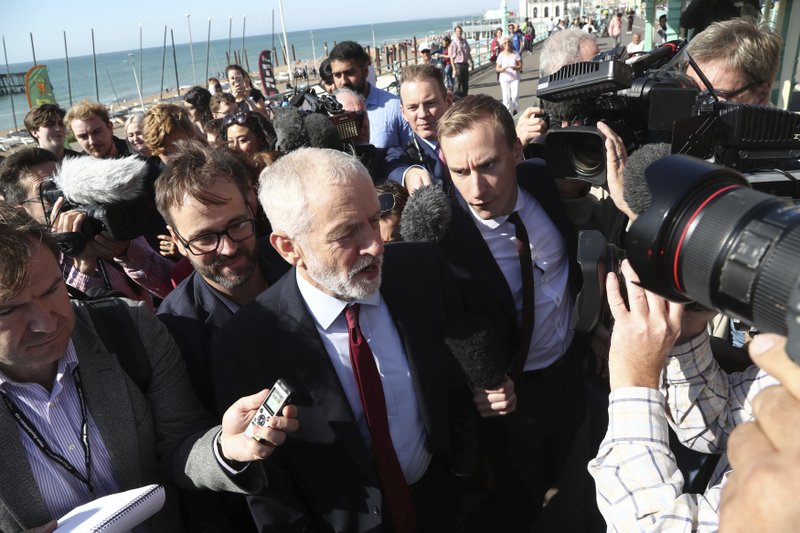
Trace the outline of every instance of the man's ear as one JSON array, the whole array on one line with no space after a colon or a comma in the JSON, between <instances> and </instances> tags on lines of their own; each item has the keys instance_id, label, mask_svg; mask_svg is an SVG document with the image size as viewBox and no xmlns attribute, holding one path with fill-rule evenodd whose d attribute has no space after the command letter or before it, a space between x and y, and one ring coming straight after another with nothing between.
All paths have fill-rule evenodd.
<instances>
[{"instance_id":1,"label":"man's ear","mask_svg":"<svg viewBox=\"0 0 800 533\"><path fill-rule=\"evenodd\" d=\"M288 237L285 233L277 232L272 232L269 237L270 243L273 247L281 256L285 261L294 266L302 266L303 262L302 253L297 244L296 241Z\"/></svg>"},{"instance_id":2,"label":"man's ear","mask_svg":"<svg viewBox=\"0 0 800 533\"><path fill-rule=\"evenodd\" d=\"M167 229L168 230L174 244L181 255L187 257L190 252L188 249L186 249L178 238L176 233L170 225L166 225Z\"/></svg>"}]
</instances>

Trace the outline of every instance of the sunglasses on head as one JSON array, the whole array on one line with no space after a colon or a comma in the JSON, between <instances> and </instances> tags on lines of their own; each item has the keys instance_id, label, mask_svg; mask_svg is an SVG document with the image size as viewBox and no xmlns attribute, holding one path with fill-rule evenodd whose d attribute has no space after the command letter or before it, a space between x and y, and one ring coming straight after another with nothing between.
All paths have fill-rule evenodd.
<instances>
[{"instance_id":1,"label":"sunglasses on head","mask_svg":"<svg viewBox=\"0 0 800 533\"><path fill-rule=\"evenodd\" d=\"M227 129L230 126L235 123L239 125L243 125L247 122L251 115L250 111L240 111L233 114L226 115L223 119L222 125L223 129Z\"/></svg>"}]
</instances>

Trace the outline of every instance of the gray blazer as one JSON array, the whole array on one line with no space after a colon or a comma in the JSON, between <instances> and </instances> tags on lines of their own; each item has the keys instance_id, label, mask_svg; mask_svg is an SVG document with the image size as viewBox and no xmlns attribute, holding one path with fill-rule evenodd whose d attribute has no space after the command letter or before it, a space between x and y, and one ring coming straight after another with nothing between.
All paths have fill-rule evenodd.
<instances>
[{"instance_id":1,"label":"gray blazer","mask_svg":"<svg viewBox=\"0 0 800 533\"><path fill-rule=\"evenodd\" d=\"M97 335L85 309L76 308L77 321L72 336L78 359L88 409L96 424L108 450L121 491L152 483L165 483L167 477L182 487L252 493L260 490L264 480L262 468L249 468L234 479L225 473L214 457L213 439L220 426L213 427L192 391L181 355L163 324L142 304L125 300L148 353L152 370L152 377L145 395L119 365L116 355L106 349ZM48 522L51 518L26 459L17 425L7 409L0 408L0 522L1 532L25 530ZM167 504L146 524L151 531L178 531L182 529L175 493L168 484Z\"/></svg>"}]
</instances>

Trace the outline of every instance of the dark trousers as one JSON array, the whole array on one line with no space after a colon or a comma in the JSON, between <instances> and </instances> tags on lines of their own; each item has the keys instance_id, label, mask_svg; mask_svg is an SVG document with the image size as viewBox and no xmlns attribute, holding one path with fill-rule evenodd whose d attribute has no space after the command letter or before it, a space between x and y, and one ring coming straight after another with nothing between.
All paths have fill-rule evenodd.
<instances>
[{"instance_id":1,"label":"dark trousers","mask_svg":"<svg viewBox=\"0 0 800 533\"><path fill-rule=\"evenodd\" d=\"M468 94L469 84L469 66L468 62L463 62L461 63L456 63L456 85L455 94L463 97Z\"/></svg>"},{"instance_id":2,"label":"dark trousers","mask_svg":"<svg viewBox=\"0 0 800 533\"><path fill-rule=\"evenodd\" d=\"M481 419L480 427L487 467L487 480L494 493L475 516L473 531L479 531L494 521L494 530L507 532L528 531L541 512L545 493L559 478L567 461L576 433L586 415L586 404L582 364L583 358L575 346L560 360L544 370L523 373L515 382L517 405L515 412L505 417Z\"/></svg>"}]
</instances>

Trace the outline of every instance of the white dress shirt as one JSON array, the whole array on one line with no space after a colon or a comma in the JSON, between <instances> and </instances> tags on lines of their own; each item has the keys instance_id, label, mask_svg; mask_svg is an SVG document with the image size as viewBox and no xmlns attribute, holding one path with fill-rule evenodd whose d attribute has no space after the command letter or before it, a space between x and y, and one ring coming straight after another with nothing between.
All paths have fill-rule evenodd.
<instances>
[{"instance_id":1,"label":"white dress shirt","mask_svg":"<svg viewBox=\"0 0 800 533\"><path fill-rule=\"evenodd\" d=\"M569 289L569 264L566 247L561 235L540 204L527 192L518 187L516 204L513 211L518 213L528 233L534 269L534 324L530 347L523 371L527 371L545 368L558 360L566 351L572 341L574 333L570 326L573 304ZM523 301L523 288L520 262L516 244L515 228L506 215L486 220L481 219L470 209L479 230L491 253L502 272L513 296L518 319L521 323Z\"/></svg>"},{"instance_id":2,"label":"white dress shirt","mask_svg":"<svg viewBox=\"0 0 800 533\"><path fill-rule=\"evenodd\" d=\"M380 293L376 292L366 298L352 302L360 304L359 323L363 335L373 354L380 377L385 399L390 433L394 448L407 482L411 484L419 480L426 471L431 460L431 454L427 449L427 438L405 350L387 306ZM371 448L371 438L350 358L348 329L344 313L348 303L327 294L310 284L297 272L297 281L299 289L338 377L366 445Z\"/></svg>"}]
</instances>

